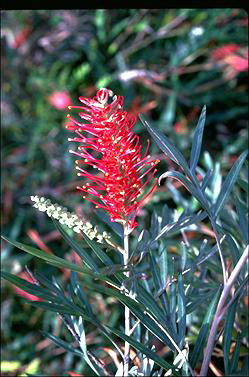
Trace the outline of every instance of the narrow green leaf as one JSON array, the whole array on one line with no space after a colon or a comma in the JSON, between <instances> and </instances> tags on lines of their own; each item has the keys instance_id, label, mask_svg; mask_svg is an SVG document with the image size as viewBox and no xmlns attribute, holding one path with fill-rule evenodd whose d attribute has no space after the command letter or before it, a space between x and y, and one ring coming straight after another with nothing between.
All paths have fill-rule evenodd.
<instances>
[{"instance_id":1,"label":"narrow green leaf","mask_svg":"<svg viewBox=\"0 0 249 377\"><path fill-rule=\"evenodd\" d=\"M208 213L210 213L209 206L206 198L201 190L195 187L191 181L185 177L182 173L175 171L170 171L163 173L159 178L159 185L161 179L170 177L175 179L182 183L185 187L199 202L206 211Z\"/></svg>"},{"instance_id":2,"label":"narrow green leaf","mask_svg":"<svg viewBox=\"0 0 249 377\"><path fill-rule=\"evenodd\" d=\"M213 170L211 169L209 169L205 175L201 183L201 189L204 194L204 192L209 183L211 178L212 178Z\"/></svg>"},{"instance_id":3,"label":"narrow green leaf","mask_svg":"<svg viewBox=\"0 0 249 377\"><path fill-rule=\"evenodd\" d=\"M149 132L161 150L178 165L183 168L183 169L188 176L192 176L190 171L187 163L181 152L175 147L172 143L161 131L154 128L148 124L148 123L140 113L139 117L141 121L145 127Z\"/></svg>"},{"instance_id":4,"label":"narrow green leaf","mask_svg":"<svg viewBox=\"0 0 249 377\"><path fill-rule=\"evenodd\" d=\"M84 358L84 356L83 352L73 347L67 342L54 335L49 333L45 331L41 331L42 334L46 337L53 341L57 346L62 348L72 353L76 354L76 355Z\"/></svg>"},{"instance_id":5,"label":"narrow green leaf","mask_svg":"<svg viewBox=\"0 0 249 377\"><path fill-rule=\"evenodd\" d=\"M247 206L244 202L244 205L240 200L236 194L235 197L235 203L238 216L239 220L239 228L243 239L245 244L246 244L247 246L249 237L248 230L249 226L248 225Z\"/></svg>"},{"instance_id":6,"label":"narrow green leaf","mask_svg":"<svg viewBox=\"0 0 249 377\"><path fill-rule=\"evenodd\" d=\"M78 277L76 272L72 271L71 273L70 282L73 290L76 296L78 297L86 311L89 316L94 317L94 315L90 304L88 299L79 283Z\"/></svg>"},{"instance_id":7,"label":"narrow green leaf","mask_svg":"<svg viewBox=\"0 0 249 377\"><path fill-rule=\"evenodd\" d=\"M204 106L201 113L194 135L191 152L190 161L190 169L194 174L199 159L202 143L203 132L205 124L206 116L206 106Z\"/></svg>"},{"instance_id":8,"label":"narrow green leaf","mask_svg":"<svg viewBox=\"0 0 249 377\"><path fill-rule=\"evenodd\" d=\"M146 307L146 308L153 316L159 320L162 325L166 327L174 339L176 339L177 335L176 331L174 331L174 330L171 319L170 313L168 312L164 314L161 308L158 304L154 297L140 284L138 282L137 287L137 295L136 299L141 305Z\"/></svg>"},{"instance_id":9,"label":"narrow green leaf","mask_svg":"<svg viewBox=\"0 0 249 377\"><path fill-rule=\"evenodd\" d=\"M77 316L81 316L83 315L80 309L76 310L74 310L70 307L64 306L66 305L61 305L48 302L35 301L31 301L30 304L30 305L47 310L49 310L53 312L64 314L74 315Z\"/></svg>"},{"instance_id":10,"label":"narrow green leaf","mask_svg":"<svg viewBox=\"0 0 249 377\"><path fill-rule=\"evenodd\" d=\"M59 303L61 302L61 299L57 298L56 296L51 294L51 291L37 285L31 283L27 281L26 280L12 274L4 271L1 271L1 277L5 279L11 283L17 286L26 292L43 299L46 300Z\"/></svg>"},{"instance_id":11,"label":"narrow green leaf","mask_svg":"<svg viewBox=\"0 0 249 377\"><path fill-rule=\"evenodd\" d=\"M179 346L181 350L182 350L184 346L184 341L186 330L186 302L184 288L182 275L181 272L178 276L178 326Z\"/></svg>"},{"instance_id":12,"label":"narrow green leaf","mask_svg":"<svg viewBox=\"0 0 249 377\"><path fill-rule=\"evenodd\" d=\"M179 231L179 230L191 225L192 224L196 224L200 221L202 221L206 216L207 218L207 213L203 211L199 211L196 215L187 216L182 218L179 218L178 221L165 225L153 241L156 241L163 236Z\"/></svg>"},{"instance_id":13,"label":"narrow green leaf","mask_svg":"<svg viewBox=\"0 0 249 377\"><path fill-rule=\"evenodd\" d=\"M4 236L1 237L16 247L26 252L43 260L47 263L49 264L57 267L70 269L70 270L86 274L93 277L94 278L105 281L118 288L117 284L113 282L113 280L108 277L104 275L92 272L90 269L81 267L73 263L67 261L59 257L46 253L45 252L27 245L11 240L8 238Z\"/></svg>"},{"instance_id":14,"label":"narrow green leaf","mask_svg":"<svg viewBox=\"0 0 249 377\"><path fill-rule=\"evenodd\" d=\"M220 289L219 289L210 304L207 311L205 316L195 344L194 349L190 358L190 364L193 369L195 369L196 365L200 358L203 352L207 338L209 331L210 326L212 322L213 318L216 308L220 295Z\"/></svg>"},{"instance_id":15,"label":"narrow green leaf","mask_svg":"<svg viewBox=\"0 0 249 377\"><path fill-rule=\"evenodd\" d=\"M78 255L79 255L83 262L84 263L95 272L99 272L99 270L98 266L95 262L91 257L90 254L85 251L72 237L67 234L67 233L60 224L59 222L53 219L53 221L57 229L58 229L62 236L65 240Z\"/></svg>"},{"instance_id":16,"label":"narrow green leaf","mask_svg":"<svg viewBox=\"0 0 249 377\"><path fill-rule=\"evenodd\" d=\"M175 347L170 340L166 334L160 328L155 320L153 320L143 312L147 311L143 305L139 304L134 300L127 296L115 290L99 285L92 283L84 282L84 285L88 287L96 292L102 293L116 298L122 303L127 306L136 317L140 319L144 326L163 342L167 345L173 350L175 350ZM161 325L163 326L161 322L160 320Z\"/></svg>"},{"instance_id":17,"label":"narrow green leaf","mask_svg":"<svg viewBox=\"0 0 249 377\"><path fill-rule=\"evenodd\" d=\"M150 266L154 283L154 285L157 293L158 292L162 289L162 283L160 279L160 271L155 259L155 258L152 252L151 251L149 255L150 257ZM161 303L163 307L165 314L169 313L169 304L165 298L165 296L161 294L160 299Z\"/></svg>"},{"instance_id":18,"label":"narrow green leaf","mask_svg":"<svg viewBox=\"0 0 249 377\"><path fill-rule=\"evenodd\" d=\"M180 373L175 370L175 367L167 362L162 358L156 355L157 354L146 347L141 343L136 341L132 336L128 336L126 335L122 332L116 329L110 328L109 326L105 325L105 327L117 336L118 336L125 341L127 341L130 345L136 349L141 352L156 363L156 364L160 366L166 370L172 369L174 375L179 376L180 376Z\"/></svg>"},{"instance_id":19,"label":"narrow green leaf","mask_svg":"<svg viewBox=\"0 0 249 377\"><path fill-rule=\"evenodd\" d=\"M112 260L108 256L99 246L95 241L90 239L83 231L82 233L85 240L88 245L94 252L103 263L108 266L113 264Z\"/></svg>"},{"instance_id":20,"label":"narrow green leaf","mask_svg":"<svg viewBox=\"0 0 249 377\"><path fill-rule=\"evenodd\" d=\"M247 156L248 152L249 151L244 151L237 160L227 175L223 184L219 195L216 202L212 208L212 212L214 217L217 217L220 211L223 207L236 181L239 174L241 168Z\"/></svg>"},{"instance_id":21,"label":"narrow green leaf","mask_svg":"<svg viewBox=\"0 0 249 377\"><path fill-rule=\"evenodd\" d=\"M230 306L227 313L225 321L224 330L223 343L224 357L224 361L225 375L230 375L231 372L230 367L230 362L229 358L230 352L230 346L232 338L232 332L234 325L235 316L239 297L230 305Z\"/></svg>"},{"instance_id":22,"label":"narrow green leaf","mask_svg":"<svg viewBox=\"0 0 249 377\"><path fill-rule=\"evenodd\" d=\"M240 354L241 338L241 334L242 333L238 332L236 342L235 348L233 352L231 363L231 367L230 370L231 374L236 373L236 372L238 368L238 363Z\"/></svg>"},{"instance_id":23,"label":"narrow green leaf","mask_svg":"<svg viewBox=\"0 0 249 377\"><path fill-rule=\"evenodd\" d=\"M170 285L170 291L169 295L170 301L170 315L173 326L175 333L177 333L176 322L176 284L177 283L173 282L174 276L174 258L171 258L171 262L169 263L169 267Z\"/></svg>"}]
</instances>

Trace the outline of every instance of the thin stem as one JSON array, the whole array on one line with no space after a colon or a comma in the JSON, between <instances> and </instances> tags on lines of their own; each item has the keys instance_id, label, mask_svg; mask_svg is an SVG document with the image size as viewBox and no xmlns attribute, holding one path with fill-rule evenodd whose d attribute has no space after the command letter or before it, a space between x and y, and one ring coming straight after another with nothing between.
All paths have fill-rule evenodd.
<instances>
[{"instance_id":1,"label":"thin stem","mask_svg":"<svg viewBox=\"0 0 249 377\"><path fill-rule=\"evenodd\" d=\"M123 255L124 257L124 263L125 267L128 263L129 257L129 239L128 224L124 224L124 251L125 251ZM129 366L129 361L130 347L129 343L125 340L124 360L124 368L123 372L124 376L128 376ZM130 334L130 312L129 308L125 305L125 333L128 337ZM126 275L128 279L130 275L129 271L128 270L125 274Z\"/></svg>"},{"instance_id":2,"label":"thin stem","mask_svg":"<svg viewBox=\"0 0 249 377\"><path fill-rule=\"evenodd\" d=\"M227 298L234 283L245 263L249 255L249 246L247 246L237 264L231 274L228 280L224 286L217 308L213 321L208 339L208 342L205 350L204 355L203 361L200 373L201 376L206 376L211 358L212 353L219 324L225 313L224 306ZM229 307L227 305L226 309Z\"/></svg>"}]
</instances>

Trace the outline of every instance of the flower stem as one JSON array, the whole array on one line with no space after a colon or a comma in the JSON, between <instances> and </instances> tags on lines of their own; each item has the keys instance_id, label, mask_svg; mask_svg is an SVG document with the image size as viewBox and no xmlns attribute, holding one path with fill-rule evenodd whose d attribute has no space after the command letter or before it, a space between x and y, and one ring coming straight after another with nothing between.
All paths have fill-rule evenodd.
<instances>
[{"instance_id":1,"label":"flower stem","mask_svg":"<svg viewBox=\"0 0 249 377\"><path fill-rule=\"evenodd\" d=\"M247 246L243 253L238 262L224 286L217 308L213 321L209 335L207 345L205 350L204 355L203 361L200 373L201 376L206 376L211 358L212 353L215 342L218 326L225 313L224 306L231 289L242 268L245 264L248 257L249 247ZM228 305L225 307L228 308Z\"/></svg>"},{"instance_id":2,"label":"flower stem","mask_svg":"<svg viewBox=\"0 0 249 377\"><path fill-rule=\"evenodd\" d=\"M128 222L124 227L124 251L125 251L123 255L124 257L124 265L127 266L129 258L129 239L128 226ZM124 376L128 376L129 366L129 360L130 346L128 342L126 340L125 344L124 357L124 368L123 372ZM129 308L125 305L125 333L128 337L130 334L130 312ZM127 274L126 275L128 279L130 274L128 270L125 274Z\"/></svg>"}]
</instances>

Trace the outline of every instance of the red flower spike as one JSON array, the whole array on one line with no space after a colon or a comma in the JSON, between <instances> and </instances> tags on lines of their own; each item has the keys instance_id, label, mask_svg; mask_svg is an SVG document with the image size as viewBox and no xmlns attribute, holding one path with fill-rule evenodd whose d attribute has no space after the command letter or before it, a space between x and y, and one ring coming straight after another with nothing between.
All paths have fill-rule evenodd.
<instances>
[{"instance_id":1,"label":"red flower spike","mask_svg":"<svg viewBox=\"0 0 249 377\"><path fill-rule=\"evenodd\" d=\"M141 154L142 145L140 145L139 137L133 133L133 127L136 121L136 116L124 111L124 98L119 96L114 96L111 90L103 88L98 90L95 97L91 98L80 97L79 99L85 106L69 106L69 109L76 108L80 110L79 117L90 123L81 123L69 115L70 125L66 125L68 129L76 134L76 137L67 139L81 144L77 151L69 151L82 159L76 161L76 169L79 171L78 176L82 176L86 178L91 182L76 188L94 197L90 198L84 195L83 198L95 204L96 208L102 208L109 212L111 220L124 224L128 224L131 231L137 225L135 219L139 209L144 201L152 192L156 188L157 180L153 185L151 189L144 198L140 199L140 196L144 188L153 178L156 172L155 165L159 163L159 160L152 160L148 154L149 146L149 141L145 152L143 156ZM89 165L93 171L89 172L79 166ZM112 102L108 103L109 97L112 97ZM147 176L147 178L143 184L142 179Z\"/></svg>"}]
</instances>

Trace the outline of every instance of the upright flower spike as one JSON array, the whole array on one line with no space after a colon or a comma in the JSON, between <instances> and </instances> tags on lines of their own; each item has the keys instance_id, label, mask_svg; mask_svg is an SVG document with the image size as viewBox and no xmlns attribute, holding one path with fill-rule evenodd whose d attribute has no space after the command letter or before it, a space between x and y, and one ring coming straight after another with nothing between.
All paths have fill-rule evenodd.
<instances>
[{"instance_id":1,"label":"upright flower spike","mask_svg":"<svg viewBox=\"0 0 249 377\"><path fill-rule=\"evenodd\" d=\"M135 220L138 211L147 196L154 190L157 180L153 184L151 190L142 199L140 196L144 188L149 184L156 172L155 166L160 160L152 160L148 154L149 144L149 140L145 153L142 155L141 151L142 147L138 136L133 133L133 127L136 121L136 116L129 114L123 107L124 101L123 97L114 95L112 91L104 88L97 91L95 98L79 97L84 106L68 106L69 109L76 108L80 110L79 117L87 121L83 123L76 120L70 115L66 115L71 122L65 127L74 132L76 136L67 140L80 143L77 151L70 150L70 152L80 157L80 160L76 160L78 175L86 178L90 181L81 186L76 188L94 197L93 200L84 194L83 198L95 204L96 208L101 208L109 212L111 220L117 222L128 225L131 231L137 224ZM98 171L97 173L88 171L84 169L84 165L87 165ZM112 97L112 102L108 103L109 97ZM142 180L146 177L145 181Z\"/></svg>"}]
</instances>

